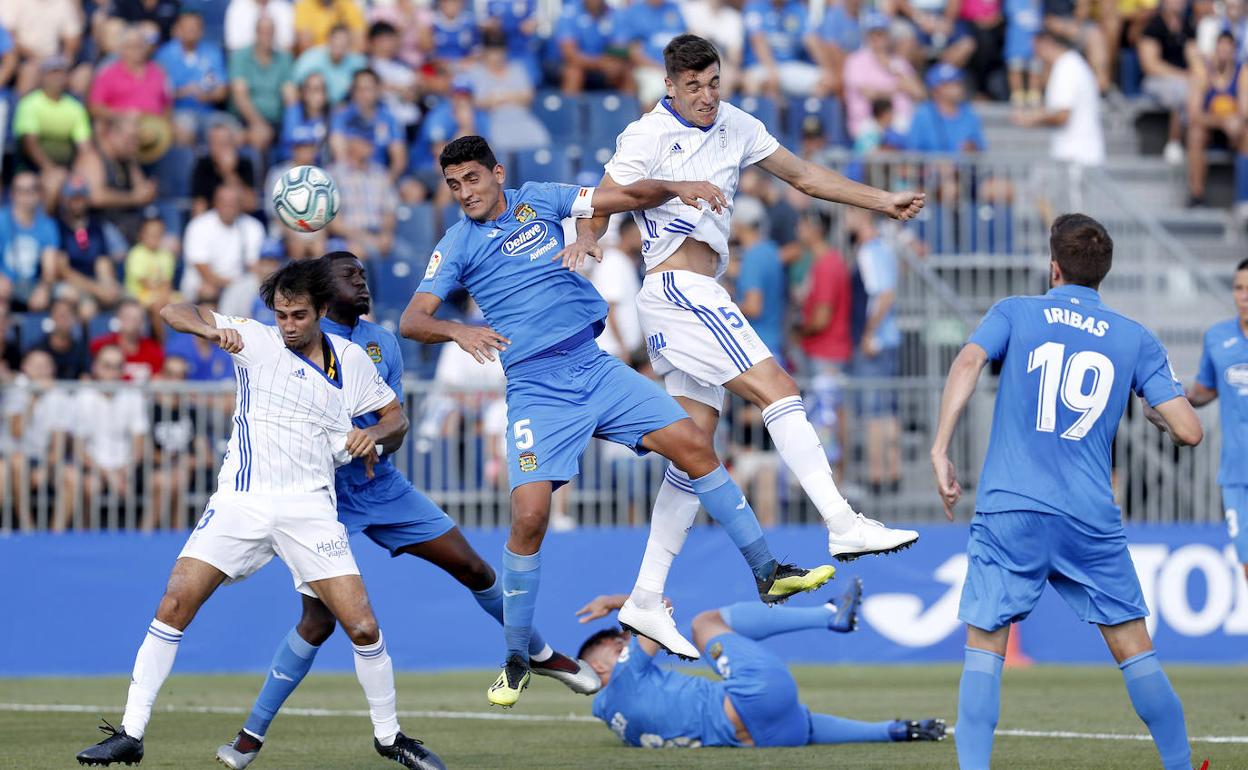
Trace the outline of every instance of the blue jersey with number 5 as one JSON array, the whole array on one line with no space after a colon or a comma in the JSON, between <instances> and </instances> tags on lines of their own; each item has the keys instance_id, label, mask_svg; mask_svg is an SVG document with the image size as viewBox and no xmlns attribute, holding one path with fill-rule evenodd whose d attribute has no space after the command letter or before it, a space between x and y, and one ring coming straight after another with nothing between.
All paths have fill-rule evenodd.
<instances>
[{"instance_id":1,"label":"blue jersey with number 5","mask_svg":"<svg viewBox=\"0 0 1248 770\"><path fill-rule=\"evenodd\" d=\"M1163 345L1148 329L1106 307L1095 290L1079 286L1061 286L1041 296L1010 297L995 304L968 341L985 349L990 360L1003 361L990 440L976 502L977 512L1032 511L1072 516L1102 534L1119 530L1123 524L1111 488L1111 447L1121 418L1133 391L1154 406L1183 395L1182 385L1175 378Z\"/></svg>"}]
</instances>

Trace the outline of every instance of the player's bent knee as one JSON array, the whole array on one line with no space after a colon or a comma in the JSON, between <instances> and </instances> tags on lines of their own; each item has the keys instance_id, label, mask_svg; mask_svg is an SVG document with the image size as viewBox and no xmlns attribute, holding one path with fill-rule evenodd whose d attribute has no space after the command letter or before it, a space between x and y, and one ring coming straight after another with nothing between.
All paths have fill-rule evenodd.
<instances>
[{"instance_id":1,"label":"player's bent knee","mask_svg":"<svg viewBox=\"0 0 1248 770\"><path fill-rule=\"evenodd\" d=\"M694 642L697 647L703 648L713 637L732 631L718 610L707 610L696 615L692 622Z\"/></svg>"},{"instance_id":2,"label":"player's bent knee","mask_svg":"<svg viewBox=\"0 0 1248 770\"><path fill-rule=\"evenodd\" d=\"M380 636L380 630L375 618L370 612L368 616L349 623L343 623L343 629L353 644L357 646L371 645L377 642Z\"/></svg>"},{"instance_id":3,"label":"player's bent knee","mask_svg":"<svg viewBox=\"0 0 1248 770\"><path fill-rule=\"evenodd\" d=\"M296 629L299 636L312 645L318 646L324 643L332 634L336 626L336 620L330 611L320 602L304 601L302 615Z\"/></svg>"}]
</instances>

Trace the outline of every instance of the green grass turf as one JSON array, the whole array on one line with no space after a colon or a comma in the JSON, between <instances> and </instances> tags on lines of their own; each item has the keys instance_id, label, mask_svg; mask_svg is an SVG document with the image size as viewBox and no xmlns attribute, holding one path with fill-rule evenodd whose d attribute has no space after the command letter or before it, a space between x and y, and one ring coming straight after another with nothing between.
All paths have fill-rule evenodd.
<instances>
[{"instance_id":1,"label":"green grass turf","mask_svg":"<svg viewBox=\"0 0 1248 770\"><path fill-rule=\"evenodd\" d=\"M405 731L426 741L453 768L514 768L518 770L554 768L726 768L749 767L818 768L950 768L956 766L953 743L873 744L765 750L715 749L649 751L624 747L607 728L599 723L490 721L409 717L402 720ZM1005 673L1001 729L1139 734L1144 731L1130 707L1118 672L1112 667L1037 667ZM959 669L953 666L838 667L796 667L803 698L813 709L861 719L940 716L954 722ZM244 717L229 714L159 713L160 707L248 707L261 679L256 676L186 676L173 676L165 686L147 737L143 768L212 768L215 748L237 732ZM372 752L370 726L365 716L318 717L279 715L255 768L383 768L387 765ZM0 768L73 768L73 754L99 738L94 713L20 713L0 709ZM1149 768L1159 766L1152 742L998 736L994 759L999 768ZM1168 671L1185 704L1192 736L1248 736L1248 667L1173 667ZM483 696L494 675L491 671L399 675L400 710L491 712ZM112 677L85 679L0 679L0 703L113 705L103 715L118 724L127 681ZM313 674L291 698L290 707L359 710L365 705L354 676ZM569 693L551 680L536 677L518 707L509 713L533 715L589 715L590 699ZM1211 770L1248 769L1248 744L1194 743L1195 767L1208 758Z\"/></svg>"}]
</instances>

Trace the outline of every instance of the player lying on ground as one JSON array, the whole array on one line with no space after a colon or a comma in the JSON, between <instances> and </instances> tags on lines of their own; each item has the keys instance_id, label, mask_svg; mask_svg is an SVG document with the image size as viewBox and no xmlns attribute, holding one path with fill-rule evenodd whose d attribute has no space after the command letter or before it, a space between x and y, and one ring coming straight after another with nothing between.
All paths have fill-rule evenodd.
<instances>
[{"instance_id":1,"label":"player lying on ground","mask_svg":"<svg viewBox=\"0 0 1248 770\"><path fill-rule=\"evenodd\" d=\"M771 603L824 584L835 571L828 565L808 571L775 561L752 509L715 454L710 436L696 426L674 400L648 379L598 347L594 339L604 327L607 306L588 280L551 260L563 245L561 219L624 211L679 197L692 212L702 199L714 207L724 205L719 189L707 183L642 181L608 190L553 184L526 184L518 190L504 190L505 171L483 138L469 135L447 144L439 159L447 184L467 217L447 231L432 255L424 279L401 318L402 335L427 343L453 341L483 362L499 352L507 378L508 462L512 514L511 529L503 559L504 625L508 656L502 673L487 693L491 704L513 706L529 680L528 649L540 574L540 548L549 520L552 492L578 474L580 458L594 435L642 452L658 452L688 474L702 504L741 550L753 572L761 600ZM676 653L696 658L697 649L686 645L661 605L653 612L621 620ZM439 320L432 316L451 290L463 285L481 307L489 327L477 327Z\"/></svg>"},{"instance_id":2,"label":"player lying on ground","mask_svg":"<svg viewBox=\"0 0 1248 770\"><path fill-rule=\"evenodd\" d=\"M392 663L349 546L346 528L338 521L333 493L335 463L361 457L371 466L378 443L389 453L399 448L408 424L398 400L360 346L322 331L319 323L335 291L323 261L292 262L267 278L260 291L266 306L275 311L277 327L205 311L191 304L167 305L160 313L171 328L214 342L233 357L237 386L234 426L218 478L218 486L175 563L165 591L136 658L121 728L101 727L110 737L78 754L79 763L98 765L142 760L143 738L158 691L170 672L184 631L203 604L222 583L242 580L265 565L275 554L287 564L299 593L321 600L352 641L356 672L367 699L378 753L410 768L444 768L439 758L399 730ZM377 423L364 428L352 427L352 418L376 412Z\"/></svg>"},{"instance_id":3,"label":"player lying on ground","mask_svg":"<svg viewBox=\"0 0 1248 770\"><path fill-rule=\"evenodd\" d=\"M456 525L434 502L414 488L385 455L368 469L362 459L338 468L335 477L338 517L351 534L362 532L394 556L406 553L437 565L461 582L485 611L501 623L503 598L501 582L489 564L477 554ZM313 597L303 596L303 616L278 647L260 693L245 724L234 740L218 749L217 759L234 770L247 767L255 758L280 707L308 673L321 644L334 632L335 619L322 602ZM338 250L323 257L334 282L335 293L320 328L360 345L402 405L403 362L397 338L383 327L361 318L372 307L364 266L353 253ZM592 695L600 686L597 675L587 666L551 649L534 629L528 647L532 671L558 679L575 692ZM366 414L352 420L357 429L376 425L377 415Z\"/></svg>"},{"instance_id":4,"label":"player lying on ground","mask_svg":"<svg viewBox=\"0 0 1248 770\"><path fill-rule=\"evenodd\" d=\"M601 678L602 689L594 699L592 712L626 743L647 748L717 746L766 747L863 742L942 740L945 734L944 720L864 722L813 712L800 702L796 683L784 663L758 642L773 635L808 629L824 629L847 634L856 628L862 585L857 578L839 603L805 608L769 607L753 603L740 603L700 613L693 620L693 639L706 653L706 662L723 680L711 680L657 667L652 659L659 647L652 641L615 628L597 632L583 644L578 655L588 661ZM578 611L582 623L606 616L625 605L626 595L600 596Z\"/></svg>"},{"instance_id":5,"label":"player lying on ground","mask_svg":"<svg viewBox=\"0 0 1248 770\"><path fill-rule=\"evenodd\" d=\"M654 371L663 377L667 389L704 431L713 436L727 389L759 407L776 449L826 522L830 554L843 562L867 554L890 553L912 545L919 536L913 530L890 529L855 512L837 488L828 458L807 416L797 384L778 363L717 279L728 266L731 204L743 168L754 164L800 191L815 198L863 207L903 221L915 217L924 204L924 194L911 191L892 193L856 183L832 171L799 158L781 145L756 117L720 100L720 56L712 43L695 35L680 35L664 48L667 95L653 110L628 126L618 139L616 153L607 164L600 191L641 179L705 178L721 188L730 204L721 210L691 210L672 200L633 214L643 237L643 252L647 273L636 303ZM680 551L699 506L688 477L677 468L669 470L653 509L650 538L632 597L623 614L658 607L672 559ZM574 270L588 253L601 260L597 239L606 229L607 219L600 210L592 221L577 222L578 240L562 251L563 263Z\"/></svg>"},{"instance_id":6,"label":"player lying on ground","mask_svg":"<svg viewBox=\"0 0 1248 770\"><path fill-rule=\"evenodd\" d=\"M952 365L942 399L938 427L931 452L937 485L950 521L962 491L947 452L956 425L975 388L981 369L990 360L1002 362L991 435L979 485L968 545L968 567L958 617L967 624L967 646L959 693L956 744L962 770L988 768L1000 705L1000 683L1010 624L1025 618L1038 602L1047 581L1084 621L1097 624L1122 672L1134 709L1149 728L1166 770L1191 767L1182 707L1156 657L1143 619L1148 615L1111 485L1111 446L1132 391L1157 410L1157 417L1179 447L1202 441L1201 424L1173 374L1165 348L1148 329L1103 305L1097 289L1111 267L1113 243L1105 229L1091 217L1070 213L1057 218L1051 227L1051 290L1045 295L1002 299L988 313Z\"/></svg>"},{"instance_id":7,"label":"player lying on ground","mask_svg":"<svg viewBox=\"0 0 1248 770\"><path fill-rule=\"evenodd\" d=\"M1195 407L1202 407L1220 397L1220 417L1222 429L1222 443L1218 482L1222 489L1223 505L1228 531L1239 561L1248 576L1248 520L1240 517L1248 517L1248 432L1243 428L1248 417L1248 258L1238 264L1233 279L1233 295L1238 316L1215 325L1205 334L1201 362L1195 381L1187 391L1187 397Z\"/></svg>"}]
</instances>

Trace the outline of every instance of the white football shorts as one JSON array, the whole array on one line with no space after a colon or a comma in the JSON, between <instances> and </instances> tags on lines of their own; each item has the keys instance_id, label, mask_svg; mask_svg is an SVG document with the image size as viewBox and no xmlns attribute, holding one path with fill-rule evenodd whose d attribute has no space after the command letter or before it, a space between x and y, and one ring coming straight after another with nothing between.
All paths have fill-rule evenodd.
<instances>
[{"instance_id":1,"label":"white football shorts","mask_svg":"<svg viewBox=\"0 0 1248 770\"><path fill-rule=\"evenodd\" d=\"M204 513L179 555L204 561L226 574L228 583L241 581L263 567L276 555L290 570L297 591L311 597L317 596L308 583L339 576L360 574L350 548L347 529L338 521L332 496L327 492L299 494L262 494L219 491L209 499Z\"/></svg>"},{"instance_id":2,"label":"white football shorts","mask_svg":"<svg viewBox=\"0 0 1248 770\"><path fill-rule=\"evenodd\" d=\"M669 395L687 397L721 410L726 392L723 385L772 355L728 293L714 278L685 270L673 270L646 275L636 302L640 321L647 344L647 350L655 373L662 377Z\"/></svg>"}]
</instances>

